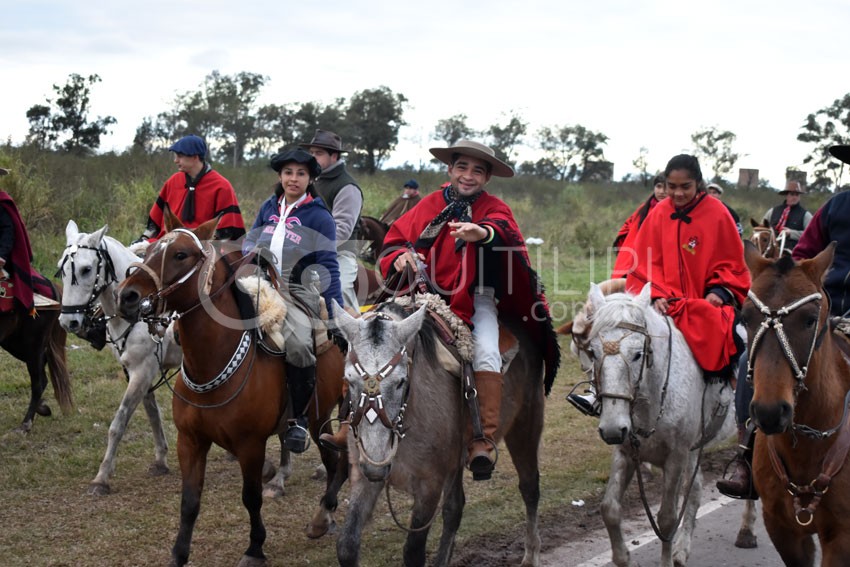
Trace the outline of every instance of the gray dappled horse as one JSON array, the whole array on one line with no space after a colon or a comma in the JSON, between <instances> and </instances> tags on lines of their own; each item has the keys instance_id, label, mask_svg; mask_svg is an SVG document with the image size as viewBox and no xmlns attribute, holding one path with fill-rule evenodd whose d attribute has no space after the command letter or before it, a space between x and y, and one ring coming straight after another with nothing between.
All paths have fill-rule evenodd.
<instances>
[{"instance_id":1,"label":"gray dappled horse","mask_svg":"<svg viewBox=\"0 0 850 567\"><path fill-rule=\"evenodd\" d=\"M336 310L336 322L351 346L345 376L355 408L363 402L362 410L354 413L349 441L352 490L344 527L337 541L338 560L342 566L358 565L362 532L386 483L412 495L414 502L404 552L404 565L424 565L426 540L442 496L442 536L433 565L448 566L465 503L463 477L467 443L469 415L462 397L461 380L443 368L437 360L438 337L424 307L407 317L403 308L394 303L384 303L370 316L356 320L342 310ZM538 455L544 415L543 357L539 348L519 324L509 327L519 341L520 349L505 375L500 424L496 441L504 437L519 476L519 486L526 508L527 520L523 566L538 566L540 547L538 528L539 472Z\"/></svg>"},{"instance_id":2,"label":"gray dappled horse","mask_svg":"<svg viewBox=\"0 0 850 567\"><path fill-rule=\"evenodd\" d=\"M611 542L614 564L622 566L632 565L621 527L623 497L639 462L648 462L661 468L663 473L662 500L657 516L657 531L662 542L661 566L686 565L689 553L696 513L700 503L702 476L698 466L700 447L729 438L734 429L734 411L727 411L732 405L733 391L727 383L707 383L683 336L669 319L657 313L651 304L651 289L648 283L637 297L621 292L606 296L593 284L588 296L592 307L592 326L584 348L593 365L593 377L602 408L598 432L605 442L614 446L610 475L601 507L603 517Z\"/></svg>"}]
</instances>

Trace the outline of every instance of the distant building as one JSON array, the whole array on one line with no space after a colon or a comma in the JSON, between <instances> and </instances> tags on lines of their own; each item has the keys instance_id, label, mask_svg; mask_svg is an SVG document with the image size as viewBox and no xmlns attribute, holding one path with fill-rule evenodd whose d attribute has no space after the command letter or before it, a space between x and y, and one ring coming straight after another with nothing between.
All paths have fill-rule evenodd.
<instances>
[{"instance_id":1,"label":"distant building","mask_svg":"<svg viewBox=\"0 0 850 567\"><path fill-rule=\"evenodd\" d=\"M800 183L801 187L806 188L807 186L806 182L807 174L805 171L801 171L793 168L786 168L786 183L789 181L796 181Z\"/></svg>"},{"instance_id":2,"label":"distant building","mask_svg":"<svg viewBox=\"0 0 850 567\"><path fill-rule=\"evenodd\" d=\"M737 187L747 189L757 188L759 184L759 170L757 169L740 168L738 180Z\"/></svg>"},{"instance_id":3,"label":"distant building","mask_svg":"<svg viewBox=\"0 0 850 567\"><path fill-rule=\"evenodd\" d=\"M589 160L581 174L580 182L600 182L607 183L613 181L614 169L614 163L607 161L595 161Z\"/></svg>"}]
</instances>

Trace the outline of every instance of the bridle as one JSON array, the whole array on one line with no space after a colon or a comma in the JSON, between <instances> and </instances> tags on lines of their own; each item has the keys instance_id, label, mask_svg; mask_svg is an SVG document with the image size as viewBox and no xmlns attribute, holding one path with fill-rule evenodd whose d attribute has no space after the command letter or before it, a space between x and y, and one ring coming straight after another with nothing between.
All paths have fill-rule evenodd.
<instances>
[{"instance_id":1,"label":"bridle","mask_svg":"<svg viewBox=\"0 0 850 567\"><path fill-rule=\"evenodd\" d=\"M771 257L777 247L777 240L775 232L772 227L766 227L760 226L758 227L753 227L753 237L751 240L756 246L760 254L764 257ZM762 250L761 243L761 239L756 237L758 233L765 233L770 237L767 244Z\"/></svg>"},{"instance_id":2,"label":"bridle","mask_svg":"<svg viewBox=\"0 0 850 567\"><path fill-rule=\"evenodd\" d=\"M394 457L398 447L398 442L405 437L404 419L409 391L409 380L407 381L402 398L402 404L396 417L392 420L387 414L380 388L381 381L394 371L403 361L407 353L407 346L403 344L385 365L375 373L369 373L363 368L355 351L352 347L348 355L349 360L359 377L363 381L364 389L360 394L356 407L352 409L350 426L361 454L365 461L376 467L384 466L390 463ZM370 425L378 421L392 433L390 454L384 459L378 462L368 455L363 446L358 428L364 416ZM382 313L373 312L373 316L392 321L392 318Z\"/></svg>"},{"instance_id":3,"label":"bridle","mask_svg":"<svg viewBox=\"0 0 850 567\"><path fill-rule=\"evenodd\" d=\"M106 321L112 317L97 316L96 312L99 305L98 300L105 289L118 281L115 270L113 261L108 251L103 245L96 247L74 244L67 246L64 256L55 277L63 277L66 264L70 261L71 285L79 285L77 277L75 262L76 253L80 250L90 250L94 252L97 259L95 270L95 281L87 303L72 305L62 305L60 310L61 314L84 314L84 327L100 320Z\"/></svg>"}]
</instances>

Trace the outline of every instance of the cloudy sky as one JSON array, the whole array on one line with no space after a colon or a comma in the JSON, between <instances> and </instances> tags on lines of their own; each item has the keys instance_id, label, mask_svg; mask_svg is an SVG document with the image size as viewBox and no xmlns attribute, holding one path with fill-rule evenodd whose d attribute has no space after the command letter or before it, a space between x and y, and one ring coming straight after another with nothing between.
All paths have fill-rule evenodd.
<instances>
[{"instance_id":1,"label":"cloudy sky","mask_svg":"<svg viewBox=\"0 0 850 567\"><path fill-rule=\"evenodd\" d=\"M617 179L630 172L641 147L647 147L651 170L663 168L669 157L691 148L690 134L711 125L738 135L733 149L744 155L738 166L756 168L777 187L782 182L786 166L801 166L808 147L795 140L806 117L850 91L847 39L850 5L846 0L762 0L697 2L685 0L527 0L523 2L435 0L421 2L334 0L292 2L259 0L182 2L114 0L106 5L75 0L0 0L0 68L3 74L0 113L0 139L21 143L27 132L26 110L52 96L52 84L63 85L71 73L99 75L103 81L92 89L92 117L110 115L118 119L112 134L103 140L102 149L125 150L142 120L169 108L176 93L197 89L213 69L228 74L246 71L269 76L261 103L326 102L383 84L410 99L399 145L388 165L427 163L435 124L440 119L463 113L475 129L506 121L512 111L529 122L529 134L544 126L579 124L609 136L605 157L614 162ZM523 149L519 159L536 158L534 146Z\"/></svg>"}]
</instances>

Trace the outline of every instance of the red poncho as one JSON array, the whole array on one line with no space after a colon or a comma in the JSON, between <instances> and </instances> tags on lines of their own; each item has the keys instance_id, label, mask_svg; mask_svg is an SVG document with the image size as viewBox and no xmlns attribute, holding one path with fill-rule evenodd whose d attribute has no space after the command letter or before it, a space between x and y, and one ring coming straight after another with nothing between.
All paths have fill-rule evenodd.
<instances>
[{"instance_id":1,"label":"red poncho","mask_svg":"<svg viewBox=\"0 0 850 567\"><path fill-rule=\"evenodd\" d=\"M195 228L204 222L221 215L217 230L238 229L239 235L244 234L244 223L235 192L230 182L216 171L212 169L202 177L195 189L195 211L194 222L183 221L186 228ZM178 171L165 182L149 214L151 220L160 228L159 233L150 240L155 241L162 237L165 231L163 220L164 205L167 203L172 212L180 219L188 191L186 187L186 174Z\"/></svg>"},{"instance_id":2,"label":"red poncho","mask_svg":"<svg viewBox=\"0 0 850 567\"><path fill-rule=\"evenodd\" d=\"M502 264L498 266L484 266L488 270L492 270L503 278L505 295L497 297L499 314L523 323L536 343L541 346L546 367L545 382L548 394L560 361L560 353L546 299L536 273L531 267L524 241L508 204L484 191L472 205L471 222L493 227L504 245L496 250L507 248L500 256ZM470 325L473 311L473 289L477 282L476 271L478 243L468 243L456 251L455 240L450 234L451 228L446 224L430 248L416 248L424 255L430 278L453 312ZM397 256L406 251L406 244L416 242L423 230L447 205L444 189L428 195L416 206L392 224L384 240L384 247L379 263L385 279L393 270L393 263Z\"/></svg>"},{"instance_id":3,"label":"red poncho","mask_svg":"<svg viewBox=\"0 0 850 567\"><path fill-rule=\"evenodd\" d=\"M638 294L646 282L652 282L652 298L666 297L670 305L668 313L684 336L701 368L706 371L717 371L728 365L736 350L733 339L734 327L734 306L714 307L703 298L713 287L721 287L731 293L737 306L743 302L750 287L750 275L744 261L742 243L733 220L720 200L706 198L706 193L699 193L684 218L674 219L670 216L677 212L669 198L662 201L650 212L637 236L635 247L638 256L637 267L627 278L627 291Z\"/></svg>"},{"instance_id":4,"label":"red poncho","mask_svg":"<svg viewBox=\"0 0 850 567\"><path fill-rule=\"evenodd\" d=\"M629 216L620 229L614 243L614 247L619 249L615 262L611 278L623 278L633 269L636 263L635 245L637 238L638 232L648 214L659 202L653 193L647 201L642 204Z\"/></svg>"}]
</instances>

